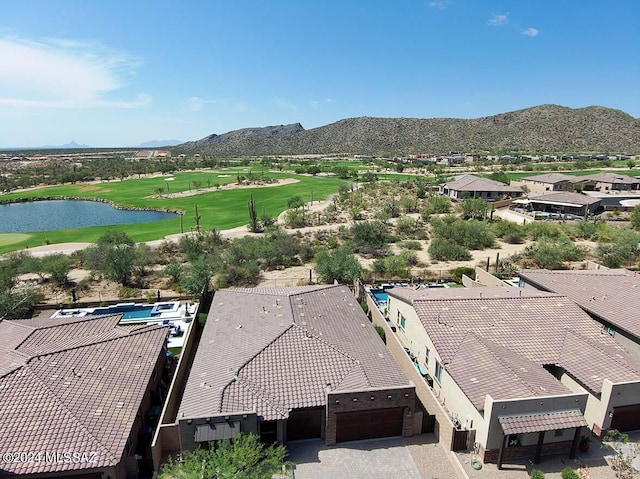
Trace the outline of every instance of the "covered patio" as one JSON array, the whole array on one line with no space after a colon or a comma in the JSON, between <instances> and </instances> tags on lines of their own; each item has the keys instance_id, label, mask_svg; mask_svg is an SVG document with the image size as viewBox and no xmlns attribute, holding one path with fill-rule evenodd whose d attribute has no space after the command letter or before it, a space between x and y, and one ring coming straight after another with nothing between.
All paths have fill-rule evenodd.
<instances>
[{"instance_id":1,"label":"covered patio","mask_svg":"<svg viewBox=\"0 0 640 479\"><path fill-rule=\"evenodd\" d=\"M501 444L498 456L497 465L497 469L502 469L502 464L504 456L504 450L508 446L509 438L515 435L524 434L538 433L538 439L533 462L537 464L540 460L546 431L551 431L575 428L574 434L569 455L570 459L574 460L580 437L580 430L588 425L581 411L577 409L571 410L548 413L503 416L499 416L498 419L504 435Z\"/></svg>"}]
</instances>

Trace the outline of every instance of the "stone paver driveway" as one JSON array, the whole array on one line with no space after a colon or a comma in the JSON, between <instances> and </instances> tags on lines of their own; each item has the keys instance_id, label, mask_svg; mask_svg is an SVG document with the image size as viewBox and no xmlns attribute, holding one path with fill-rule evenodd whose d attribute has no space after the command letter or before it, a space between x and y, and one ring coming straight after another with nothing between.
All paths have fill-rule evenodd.
<instances>
[{"instance_id":1,"label":"stone paver driveway","mask_svg":"<svg viewBox=\"0 0 640 479\"><path fill-rule=\"evenodd\" d=\"M287 446L290 454L290 459L296 464L295 479L383 479L390 478L423 479L403 439L398 438L379 439L341 443L335 446L325 446L323 441L316 440L289 442Z\"/></svg>"}]
</instances>

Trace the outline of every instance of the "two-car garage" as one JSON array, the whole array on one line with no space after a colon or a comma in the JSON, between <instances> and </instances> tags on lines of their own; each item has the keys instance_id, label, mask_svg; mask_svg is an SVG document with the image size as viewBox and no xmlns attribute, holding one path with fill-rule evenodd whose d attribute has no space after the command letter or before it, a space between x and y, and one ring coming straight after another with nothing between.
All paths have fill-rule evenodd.
<instances>
[{"instance_id":1,"label":"two-car garage","mask_svg":"<svg viewBox=\"0 0 640 479\"><path fill-rule=\"evenodd\" d=\"M402 436L403 418L403 408L399 408L367 410L363 411L345 412L337 414L337 422L336 441L338 442L387 437L398 436Z\"/></svg>"}]
</instances>

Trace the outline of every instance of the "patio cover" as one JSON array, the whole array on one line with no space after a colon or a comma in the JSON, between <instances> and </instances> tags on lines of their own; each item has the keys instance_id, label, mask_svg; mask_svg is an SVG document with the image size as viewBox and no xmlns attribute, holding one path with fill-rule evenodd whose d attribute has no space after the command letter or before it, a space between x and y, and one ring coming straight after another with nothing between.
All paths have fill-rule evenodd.
<instances>
[{"instance_id":1,"label":"patio cover","mask_svg":"<svg viewBox=\"0 0 640 479\"><path fill-rule=\"evenodd\" d=\"M198 425L196 426L195 439L196 442L206 442L223 439L231 438L240 433L240 426L239 421L232 421L234 422L215 423Z\"/></svg>"},{"instance_id":2,"label":"patio cover","mask_svg":"<svg viewBox=\"0 0 640 479\"><path fill-rule=\"evenodd\" d=\"M498 419L505 435L524 433L533 433L560 429L577 428L588 425L580 409L571 410L549 413L532 414L513 416L499 416Z\"/></svg>"}]
</instances>

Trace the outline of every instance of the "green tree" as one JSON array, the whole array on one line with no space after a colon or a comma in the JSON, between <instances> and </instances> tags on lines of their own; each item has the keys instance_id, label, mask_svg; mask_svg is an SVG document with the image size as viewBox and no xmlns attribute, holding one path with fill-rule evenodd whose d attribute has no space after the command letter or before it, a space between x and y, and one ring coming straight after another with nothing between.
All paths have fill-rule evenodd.
<instances>
[{"instance_id":1,"label":"green tree","mask_svg":"<svg viewBox=\"0 0 640 479\"><path fill-rule=\"evenodd\" d=\"M332 251L320 251L315 255L316 271L321 280L326 283L332 283L336 281L339 283L346 284L350 283L361 276L362 268L356 257L343 247Z\"/></svg>"},{"instance_id":2,"label":"green tree","mask_svg":"<svg viewBox=\"0 0 640 479\"><path fill-rule=\"evenodd\" d=\"M632 226L637 229L640 229L640 204L634 207L631 213L630 217L630 221Z\"/></svg>"},{"instance_id":3,"label":"green tree","mask_svg":"<svg viewBox=\"0 0 640 479\"><path fill-rule=\"evenodd\" d=\"M209 290L212 279L220 267L219 258L212 256L202 256L192 261L187 267L185 271L180 276L180 284L183 289L189 293L194 294L198 294L205 290Z\"/></svg>"},{"instance_id":4,"label":"green tree","mask_svg":"<svg viewBox=\"0 0 640 479\"><path fill-rule=\"evenodd\" d=\"M352 236L351 245L354 251L363 254L371 254L377 256L385 255L386 245L389 239L388 228L386 224L380 221L366 221L356 223L349 229Z\"/></svg>"},{"instance_id":5,"label":"green tree","mask_svg":"<svg viewBox=\"0 0 640 479\"><path fill-rule=\"evenodd\" d=\"M486 218L489 207L487 203L483 199L479 198L473 199L469 198L464 200L460 204L458 208L462 215L464 219L474 219L483 220Z\"/></svg>"},{"instance_id":6,"label":"green tree","mask_svg":"<svg viewBox=\"0 0 640 479\"><path fill-rule=\"evenodd\" d=\"M586 248L575 244L567 236L561 236L556 239L551 239L543 236L539 241L526 247L523 253L528 258L533 261L538 268L557 269L561 269L566 261L582 261L586 255Z\"/></svg>"},{"instance_id":7,"label":"green tree","mask_svg":"<svg viewBox=\"0 0 640 479\"><path fill-rule=\"evenodd\" d=\"M113 230L106 233L99 238L95 247L87 248L84 252L85 261L90 268L102 272L106 278L117 282L125 286L131 285L131 279L135 268L140 266L140 261L139 256L140 252L131 238L125 232Z\"/></svg>"},{"instance_id":8,"label":"green tree","mask_svg":"<svg viewBox=\"0 0 640 479\"><path fill-rule=\"evenodd\" d=\"M63 254L54 254L43 257L41 261L43 271L48 274L51 282L57 286L64 286L68 281L68 275L70 268L71 262L70 258Z\"/></svg>"},{"instance_id":9,"label":"green tree","mask_svg":"<svg viewBox=\"0 0 640 479\"><path fill-rule=\"evenodd\" d=\"M32 288L24 289L19 289L15 288L17 280L18 268L18 264L15 260L15 256L12 255L7 259L0 261L0 319L23 319L29 317L29 313L41 298L42 296L38 290Z\"/></svg>"},{"instance_id":10,"label":"green tree","mask_svg":"<svg viewBox=\"0 0 640 479\"><path fill-rule=\"evenodd\" d=\"M608 243L603 242L599 242L596 252L602 264L610 268L617 268L628 265L636 260L640 253L638 246L640 243L640 235L631 230L624 228L615 228L612 242Z\"/></svg>"},{"instance_id":11,"label":"green tree","mask_svg":"<svg viewBox=\"0 0 640 479\"><path fill-rule=\"evenodd\" d=\"M261 443L258 436L251 434L240 434L232 439L225 439L218 442L208 450L198 449L191 452L183 452L181 463L170 460L163 465L159 478L168 479L270 479L277 473L282 473L283 467L291 467L292 463L284 460L287 454L286 448L280 444L265 445Z\"/></svg>"},{"instance_id":12,"label":"green tree","mask_svg":"<svg viewBox=\"0 0 640 479\"><path fill-rule=\"evenodd\" d=\"M292 197L287 201L287 205L289 209L296 209L303 208L305 203L303 199L298 195Z\"/></svg>"},{"instance_id":13,"label":"green tree","mask_svg":"<svg viewBox=\"0 0 640 479\"><path fill-rule=\"evenodd\" d=\"M428 249L429 254L432 259L442 261L469 261L472 257L471 253L463 246L441 237L436 237L431 242Z\"/></svg>"}]
</instances>

